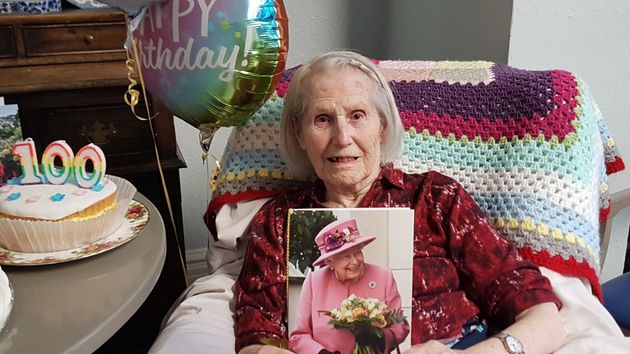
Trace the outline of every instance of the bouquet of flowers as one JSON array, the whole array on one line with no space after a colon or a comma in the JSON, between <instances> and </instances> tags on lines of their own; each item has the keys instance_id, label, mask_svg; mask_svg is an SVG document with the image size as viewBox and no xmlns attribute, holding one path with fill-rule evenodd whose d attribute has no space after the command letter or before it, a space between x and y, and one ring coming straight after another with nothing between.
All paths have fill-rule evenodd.
<instances>
[{"instance_id":1,"label":"bouquet of flowers","mask_svg":"<svg viewBox=\"0 0 630 354\"><path fill-rule=\"evenodd\" d=\"M397 323L406 323L406 319L401 309L389 311L386 304L378 299L374 298L363 298L352 294L342 301L339 307L328 311L319 311L320 313L330 317L329 323L333 325L335 329L347 329L355 336L356 344L352 354L374 354L382 352L384 349L385 341L383 329Z\"/></svg>"}]
</instances>

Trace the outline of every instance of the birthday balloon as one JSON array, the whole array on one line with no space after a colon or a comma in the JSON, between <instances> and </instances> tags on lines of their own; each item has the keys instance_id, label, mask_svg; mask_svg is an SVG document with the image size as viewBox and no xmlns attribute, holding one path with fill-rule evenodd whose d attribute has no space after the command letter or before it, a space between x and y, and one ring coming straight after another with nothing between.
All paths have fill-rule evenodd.
<instances>
[{"instance_id":1,"label":"birthday balloon","mask_svg":"<svg viewBox=\"0 0 630 354\"><path fill-rule=\"evenodd\" d=\"M284 69L288 50L288 28L286 12L282 0L166 0L147 7L139 26L133 33L146 89L178 117L192 125L201 129L240 125L246 121L270 96Z\"/></svg>"},{"instance_id":2,"label":"birthday balloon","mask_svg":"<svg viewBox=\"0 0 630 354\"><path fill-rule=\"evenodd\" d=\"M158 2L163 0L100 0L97 2L106 4L124 11L131 16L135 16L145 7L153 3Z\"/></svg>"}]
</instances>

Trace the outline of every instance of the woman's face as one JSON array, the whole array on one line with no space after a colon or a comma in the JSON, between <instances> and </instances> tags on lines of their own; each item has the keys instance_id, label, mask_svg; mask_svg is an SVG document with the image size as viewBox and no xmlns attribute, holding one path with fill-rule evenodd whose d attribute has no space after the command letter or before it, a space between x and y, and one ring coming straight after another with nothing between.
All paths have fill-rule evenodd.
<instances>
[{"instance_id":1,"label":"woman's face","mask_svg":"<svg viewBox=\"0 0 630 354\"><path fill-rule=\"evenodd\" d=\"M365 269L364 257L361 248L357 249L350 249L339 254L331 257L328 264L333 270L338 280L346 284L350 284L358 282L363 276Z\"/></svg>"},{"instance_id":2,"label":"woman's face","mask_svg":"<svg viewBox=\"0 0 630 354\"><path fill-rule=\"evenodd\" d=\"M370 186L380 173L381 145L384 130L372 99L372 93L375 88L375 83L358 69L344 68L323 73L316 74L312 81L311 93L306 115L298 125L297 135L300 146L307 154L318 177L322 179L328 189L352 192L353 190Z\"/></svg>"}]
</instances>

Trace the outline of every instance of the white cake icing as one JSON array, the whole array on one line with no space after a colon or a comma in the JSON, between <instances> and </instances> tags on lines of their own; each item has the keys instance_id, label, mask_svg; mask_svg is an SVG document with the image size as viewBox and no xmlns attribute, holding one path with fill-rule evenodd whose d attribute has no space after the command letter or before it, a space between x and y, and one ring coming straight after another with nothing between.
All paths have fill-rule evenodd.
<instances>
[{"instance_id":1,"label":"white cake icing","mask_svg":"<svg viewBox=\"0 0 630 354\"><path fill-rule=\"evenodd\" d=\"M77 187L64 197L61 202L67 197L90 197L90 192L98 193L99 199L106 198L111 190L115 188L115 193L110 197L116 200L115 205L106 211L92 217L75 219L67 218L59 220L40 220L0 217L0 247L16 252L34 253L51 252L73 249L87 245L110 235L116 231L123 222L127 208L137 189L129 182L119 177L107 175L107 180L102 191L83 190L78 196L73 194ZM0 204L4 205L8 203L7 199L11 194L14 187L0 195ZM56 205L52 207L30 206L28 214L33 215L33 209L43 210L56 209ZM75 203L73 209L83 208L85 205ZM53 194L59 193L59 189L54 189Z\"/></svg>"},{"instance_id":2,"label":"white cake icing","mask_svg":"<svg viewBox=\"0 0 630 354\"><path fill-rule=\"evenodd\" d=\"M5 273L0 268L0 328L1 330L4 326L10 313L12 306L12 293L11 289L9 285L9 281Z\"/></svg>"},{"instance_id":3,"label":"white cake icing","mask_svg":"<svg viewBox=\"0 0 630 354\"><path fill-rule=\"evenodd\" d=\"M23 185L14 185L8 184L0 187L0 213L20 217L50 220L58 220L85 209L115 193L117 185L104 177L100 184L102 188L85 189L80 187L73 181L60 185L45 184Z\"/></svg>"}]
</instances>

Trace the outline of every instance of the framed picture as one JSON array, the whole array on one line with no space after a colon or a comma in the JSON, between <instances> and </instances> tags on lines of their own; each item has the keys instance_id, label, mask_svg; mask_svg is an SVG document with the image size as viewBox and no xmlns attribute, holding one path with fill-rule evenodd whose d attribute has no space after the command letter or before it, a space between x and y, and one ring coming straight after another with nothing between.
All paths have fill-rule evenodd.
<instances>
[{"instance_id":1,"label":"framed picture","mask_svg":"<svg viewBox=\"0 0 630 354\"><path fill-rule=\"evenodd\" d=\"M8 105L0 105L0 185L6 183L7 180L21 175L21 170L19 166L19 160L13 156L12 149L13 144L18 141L23 140L22 135L18 111L18 106L14 104Z\"/></svg>"},{"instance_id":2,"label":"framed picture","mask_svg":"<svg viewBox=\"0 0 630 354\"><path fill-rule=\"evenodd\" d=\"M391 272L395 281L396 291L400 296L402 313L410 319L411 305L413 247L413 210L406 208L334 208L332 209L291 209L288 216L287 239L288 285L288 322L290 335L296 328L301 304L308 301L310 307L325 304L319 301L304 300L309 297L321 299L326 298L325 305L335 307L350 295L368 298L371 289L384 286L384 281L367 277L369 267L379 267ZM327 286L323 289L308 288L304 283L308 274L314 272L327 272L336 276L340 280L330 261L334 255L343 257L344 253L352 253L360 251L361 262L365 264L364 279L357 280L358 284L365 282L367 287L348 287L347 293L339 292L335 286ZM410 346L410 335L399 346L400 350L404 350ZM313 309L309 311L321 310L320 316L326 316L325 312L330 312L331 308ZM341 233L341 238L331 238L330 233ZM311 281L315 282L319 277L313 273ZM313 323L322 323L321 319L312 318ZM308 294L302 294L305 288ZM336 329L343 332L348 329ZM358 243L351 247L351 242ZM337 224L341 229L336 229Z\"/></svg>"}]
</instances>

